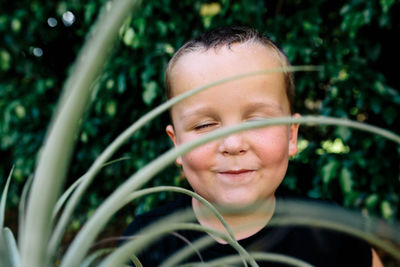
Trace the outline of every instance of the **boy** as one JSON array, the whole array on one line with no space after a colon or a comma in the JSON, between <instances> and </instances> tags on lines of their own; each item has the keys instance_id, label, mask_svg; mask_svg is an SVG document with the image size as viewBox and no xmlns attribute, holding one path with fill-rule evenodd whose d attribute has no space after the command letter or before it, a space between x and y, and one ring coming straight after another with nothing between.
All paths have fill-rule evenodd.
<instances>
[{"instance_id":1,"label":"boy","mask_svg":"<svg viewBox=\"0 0 400 267\"><path fill-rule=\"evenodd\" d=\"M379 264L376 255L366 243L344 235L319 230L317 237L314 230L303 227L266 227L279 203L275 192L285 176L289 158L297 153L297 142L298 124L274 126L237 133L201 146L178 158L177 163L182 166L185 175L194 191L212 203L220 207L244 207L258 203L257 207L245 213L227 213L221 208L221 213L241 245L249 250L280 253L299 258L317 266L369 266ZM175 146L195 139L211 131L250 120L289 116L301 116L293 112L293 78L291 73L277 73L253 76L228 82L205 90L175 105L171 110L172 124L167 126L166 131ZM271 41L254 30L240 27L214 29L187 43L179 49L169 63L165 76L167 97L171 98L192 89L224 78L249 72L289 66L287 58ZM137 217L124 234L129 236L145 226L179 209L192 207L198 222L202 225L224 232L224 228L218 219L204 212L202 204L195 199L184 197L161 208ZM183 231L176 235L167 236L138 257L145 267L158 265L186 244L182 240L193 242L204 234ZM189 261L209 260L236 253L230 246L215 237L217 243ZM276 266L268 262L259 262L271 266Z\"/></svg>"}]
</instances>

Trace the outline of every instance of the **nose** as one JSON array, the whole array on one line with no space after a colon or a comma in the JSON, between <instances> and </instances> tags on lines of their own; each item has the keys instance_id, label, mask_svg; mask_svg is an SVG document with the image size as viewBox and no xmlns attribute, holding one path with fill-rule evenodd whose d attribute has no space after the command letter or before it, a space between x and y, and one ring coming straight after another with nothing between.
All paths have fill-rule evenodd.
<instances>
[{"instance_id":1,"label":"nose","mask_svg":"<svg viewBox=\"0 0 400 267\"><path fill-rule=\"evenodd\" d=\"M247 152L249 148L249 146L244 137L242 133L240 133L236 134L230 135L222 139L219 146L219 152L226 156L231 155L239 155L243 154Z\"/></svg>"}]
</instances>

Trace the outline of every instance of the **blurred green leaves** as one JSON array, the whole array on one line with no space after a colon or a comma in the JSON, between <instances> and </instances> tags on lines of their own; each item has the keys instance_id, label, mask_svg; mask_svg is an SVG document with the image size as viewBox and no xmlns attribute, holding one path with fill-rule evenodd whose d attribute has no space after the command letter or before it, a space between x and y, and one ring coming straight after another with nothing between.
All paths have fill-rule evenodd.
<instances>
[{"instance_id":1,"label":"blurred green leaves","mask_svg":"<svg viewBox=\"0 0 400 267\"><path fill-rule=\"evenodd\" d=\"M153 102L153 101L158 94L157 93L157 83L154 81L149 81L151 82L146 82L143 84L144 88L144 91L142 96L145 103L146 104L150 106Z\"/></svg>"},{"instance_id":2,"label":"blurred green leaves","mask_svg":"<svg viewBox=\"0 0 400 267\"><path fill-rule=\"evenodd\" d=\"M200 15L202 18L204 27L207 29L208 28L211 26L212 18L221 12L221 7L220 3L216 2L212 2L210 3L203 3L201 6L200 11Z\"/></svg>"},{"instance_id":3,"label":"blurred green leaves","mask_svg":"<svg viewBox=\"0 0 400 267\"><path fill-rule=\"evenodd\" d=\"M2 49L1 51L0 49L0 70L2 71L6 71L10 69L11 65L11 56L7 51Z\"/></svg>"}]
</instances>

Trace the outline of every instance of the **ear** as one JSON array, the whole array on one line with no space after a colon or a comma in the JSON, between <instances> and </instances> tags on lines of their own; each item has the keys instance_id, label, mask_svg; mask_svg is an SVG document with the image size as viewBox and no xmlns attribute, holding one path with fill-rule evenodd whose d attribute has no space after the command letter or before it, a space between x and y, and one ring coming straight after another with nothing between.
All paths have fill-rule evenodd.
<instances>
[{"instance_id":1,"label":"ear","mask_svg":"<svg viewBox=\"0 0 400 267\"><path fill-rule=\"evenodd\" d=\"M166 132L169 137L173 143L176 148L178 145L176 136L175 131L172 125L168 125L166 128ZM180 155L176 160L176 162L178 165L182 165L182 159Z\"/></svg>"},{"instance_id":2,"label":"ear","mask_svg":"<svg viewBox=\"0 0 400 267\"><path fill-rule=\"evenodd\" d=\"M297 144L298 134L299 124L292 124L290 125L289 134L289 156L294 156L298 151ZM291 117L295 117L297 118L301 117L301 115L297 113L296 113Z\"/></svg>"}]
</instances>

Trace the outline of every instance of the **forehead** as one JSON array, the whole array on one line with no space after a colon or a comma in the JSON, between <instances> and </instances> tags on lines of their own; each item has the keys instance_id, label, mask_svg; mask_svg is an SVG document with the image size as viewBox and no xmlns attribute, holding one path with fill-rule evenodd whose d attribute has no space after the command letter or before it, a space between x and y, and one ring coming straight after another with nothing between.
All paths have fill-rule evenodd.
<instances>
[{"instance_id":1,"label":"forehead","mask_svg":"<svg viewBox=\"0 0 400 267\"><path fill-rule=\"evenodd\" d=\"M250 42L245 43L234 44L229 47L225 46L213 48L207 50L201 49L184 54L176 61L170 72L170 80L172 91L172 97L189 90L225 78L249 72L282 67L284 65L277 51L262 44ZM276 73L274 76L284 82L284 78L282 73Z\"/></svg>"}]
</instances>

